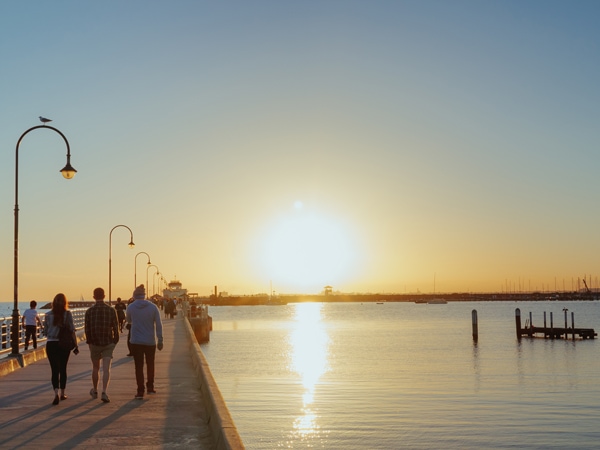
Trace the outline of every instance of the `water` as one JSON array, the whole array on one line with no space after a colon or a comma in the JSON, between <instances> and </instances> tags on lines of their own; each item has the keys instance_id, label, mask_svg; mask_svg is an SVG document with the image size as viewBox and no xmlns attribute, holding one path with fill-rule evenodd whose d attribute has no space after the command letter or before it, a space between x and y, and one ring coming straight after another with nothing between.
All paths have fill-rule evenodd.
<instances>
[{"instance_id":1,"label":"water","mask_svg":"<svg viewBox=\"0 0 600 450\"><path fill-rule=\"evenodd\" d=\"M359 304L310 303L281 306L211 307L209 312L213 319L211 341L202 348L243 440L248 449L318 448L351 450L409 448L413 449L600 448L600 344L599 340L577 341L524 339L518 344L515 331L515 308L520 307L524 322L531 310L535 326L543 326L543 311L553 312L555 326L564 326L563 307L575 313L575 326L600 329L600 305L596 302L468 302L443 305L417 305L413 303ZM479 320L479 342L475 345L472 338L471 309L477 309Z\"/></svg>"},{"instance_id":2,"label":"water","mask_svg":"<svg viewBox=\"0 0 600 450\"><path fill-rule=\"evenodd\" d=\"M13 300L9 302L0 302L0 317L8 317L12 316L14 304ZM19 313L22 315L24 311L30 307L29 304L29 299L28 301L18 302L19 309ZM37 309L39 310L41 306L42 306L48 302L44 301L42 302L38 301Z\"/></svg>"}]
</instances>

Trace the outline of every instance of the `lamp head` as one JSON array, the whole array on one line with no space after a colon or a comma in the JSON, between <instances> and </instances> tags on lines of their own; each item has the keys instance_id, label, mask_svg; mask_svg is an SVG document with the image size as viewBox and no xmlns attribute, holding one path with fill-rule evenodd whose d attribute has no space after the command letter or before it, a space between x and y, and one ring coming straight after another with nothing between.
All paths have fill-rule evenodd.
<instances>
[{"instance_id":1,"label":"lamp head","mask_svg":"<svg viewBox=\"0 0 600 450\"><path fill-rule=\"evenodd\" d=\"M65 167L62 169L60 171L65 179L72 179L75 175L77 171L72 167L70 163L67 163Z\"/></svg>"},{"instance_id":2,"label":"lamp head","mask_svg":"<svg viewBox=\"0 0 600 450\"><path fill-rule=\"evenodd\" d=\"M134 248L135 246L134 242L133 241L132 239L128 245L130 248Z\"/></svg>"}]
</instances>

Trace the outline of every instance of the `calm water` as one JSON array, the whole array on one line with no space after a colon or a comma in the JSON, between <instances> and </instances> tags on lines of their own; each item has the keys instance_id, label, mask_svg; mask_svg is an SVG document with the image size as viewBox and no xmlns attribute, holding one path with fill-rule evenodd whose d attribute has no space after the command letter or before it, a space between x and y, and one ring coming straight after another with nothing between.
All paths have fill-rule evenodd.
<instances>
[{"instance_id":1,"label":"calm water","mask_svg":"<svg viewBox=\"0 0 600 450\"><path fill-rule=\"evenodd\" d=\"M543 326L543 312L553 312L556 326L564 324L563 307L575 313L575 326L600 329L600 304L596 302L482 302L439 305L419 305L411 303L361 304L291 304L286 306L210 307L214 327L210 342L202 347L243 440L248 449L315 448L355 450L408 448L426 449L538 448L542 449L600 448L600 341L516 340L514 312L519 307L525 320L531 310L535 325ZM479 320L479 343L474 345L471 333L471 309L477 309Z\"/></svg>"},{"instance_id":2,"label":"calm water","mask_svg":"<svg viewBox=\"0 0 600 450\"><path fill-rule=\"evenodd\" d=\"M0 302L0 317L8 317L12 316L14 304L13 300L9 302ZM29 300L25 301L19 302L18 307L19 305L19 313L22 314L27 309L29 309ZM39 310L41 306L47 303L46 301L38 301L37 309Z\"/></svg>"}]
</instances>

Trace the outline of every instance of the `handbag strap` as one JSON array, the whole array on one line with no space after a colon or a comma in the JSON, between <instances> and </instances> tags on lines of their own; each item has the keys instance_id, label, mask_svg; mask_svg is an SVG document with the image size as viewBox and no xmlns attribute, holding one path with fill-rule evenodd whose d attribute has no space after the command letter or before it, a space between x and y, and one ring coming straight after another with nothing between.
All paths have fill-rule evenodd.
<instances>
[{"instance_id":1,"label":"handbag strap","mask_svg":"<svg viewBox=\"0 0 600 450\"><path fill-rule=\"evenodd\" d=\"M64 312L63 325L62 324L61 328L68 328L67 326L68 322L67 321L68 315L68 311L66 311Z\"/></svg>"}]
</instances>

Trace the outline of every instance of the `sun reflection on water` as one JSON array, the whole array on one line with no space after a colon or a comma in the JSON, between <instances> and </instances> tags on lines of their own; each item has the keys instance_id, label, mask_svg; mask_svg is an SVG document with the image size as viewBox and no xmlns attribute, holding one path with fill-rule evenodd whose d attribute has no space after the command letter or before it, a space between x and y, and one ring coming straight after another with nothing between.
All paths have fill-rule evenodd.
<instances>
[{"instance_id":1,"label":"sun reflection on water","mask_svg":"<svg viewBox=\"0 0 600 450\"><path fill-rule=\"evenodd\" d=\"M294 421L294 430L301 438L317 433L319 428L318 417L312 407L315 398L315 389L320 378L328 369L328 343L329 339L324 325L321 320L322 303L301 303L295 305L295 313L292 331L290 337L292 352L291 369L300 375L304 390L303 399L302 415Z\"/></svg>"}]
</instances>

